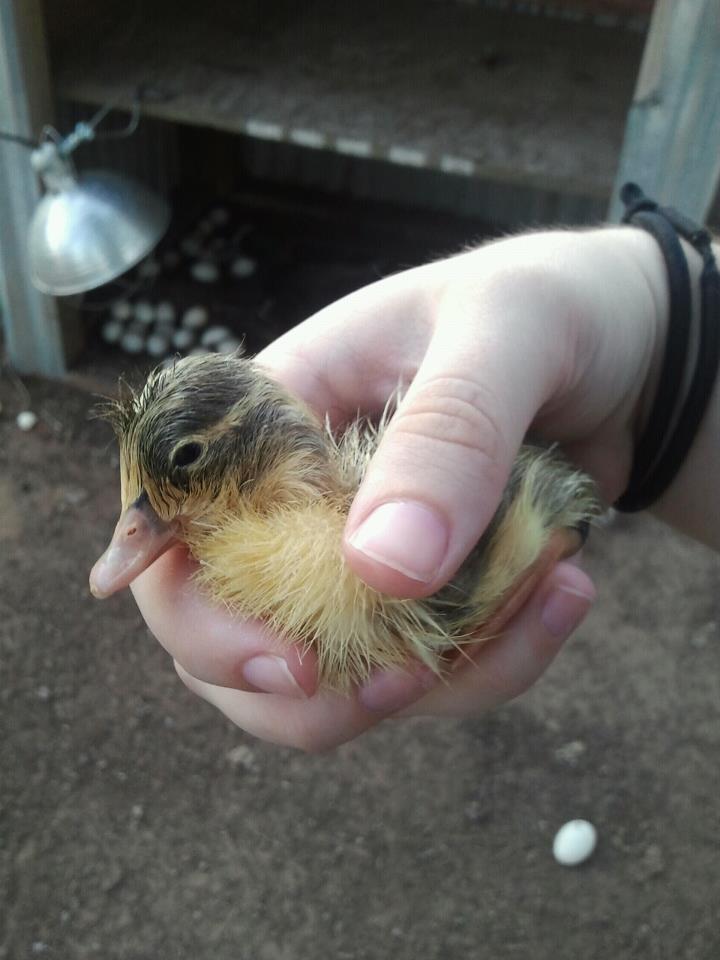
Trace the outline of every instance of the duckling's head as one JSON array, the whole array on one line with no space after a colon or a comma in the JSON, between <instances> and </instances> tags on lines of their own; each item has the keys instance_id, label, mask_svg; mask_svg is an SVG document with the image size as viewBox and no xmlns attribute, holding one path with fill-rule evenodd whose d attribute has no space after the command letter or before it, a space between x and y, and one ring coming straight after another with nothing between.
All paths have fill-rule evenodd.
<instances>
[{"instance_id":1,"label":"duckling's head","mask_svg":"<svg viewBox=\"0 0 720 960\"><path fill-rule=\"evenodd\" d=\"M213 515L230 510L239 498L251 499L256 510L269 509L280 500L304 497L326 490L330 481L328 436L315 415L263 373L253 361L240 356L211 354L185 358L151 373L142 391L107 407L105 413L115 429L120 450L122 512L111 543L90 574L91 589L96 596L106 596L127 585L177 539L182 539L187 525L196 522L212 523Z\"/></svg>"}]
</instances>

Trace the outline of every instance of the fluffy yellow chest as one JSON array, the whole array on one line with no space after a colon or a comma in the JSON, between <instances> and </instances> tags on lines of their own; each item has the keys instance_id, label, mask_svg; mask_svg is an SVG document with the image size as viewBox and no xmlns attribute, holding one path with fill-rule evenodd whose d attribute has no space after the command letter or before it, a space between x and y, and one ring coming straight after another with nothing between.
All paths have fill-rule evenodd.
<instances>
[{"instance_id":1,"label":"fluffy yellow chest","mask_svg":"<svg viewBox=\"0 0 720 960\"><path fill-rule=\"evenodd\" d=\"M367 677L373 668L405 663L411 651L436 667L436 654L451 642L444 628L420 602L398 600L380 595L357 578L343 560L341 545L345 519L343 511L325 499L309 503L284 506L265 514L242 508L212 525L192 526L187 531L187 543L200 565L198 579L214 599L241 615L263 618L291 640L312 644L318 653L321 676L328 685L344 689L349 683Z\"/></svg>"}]
</instances>

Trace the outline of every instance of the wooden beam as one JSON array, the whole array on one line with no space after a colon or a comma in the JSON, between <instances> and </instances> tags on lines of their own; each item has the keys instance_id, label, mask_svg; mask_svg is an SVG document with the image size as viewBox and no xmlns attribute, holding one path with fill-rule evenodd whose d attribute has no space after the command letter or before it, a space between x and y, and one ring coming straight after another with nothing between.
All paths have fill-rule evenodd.
<instances>
[{"instance_id":1,"label":"wooden beam","mask_svg":"<svg viewBox=\"0 0 720 960\"><path fill-rule=\"evenodd\" d=\"M40 195L38 184L30 165L30 151L21 145L0 140L0 309L10 363L20 372L59 376L65 372L65 358L57 306L54 299L40 293L31 285L26 250L27 227ZM0 130L37 139L41 128L52 116L51 101L40 0L0 0Z\"/></svg>"},{"instance_id":2,"label":"wooden beam","mask_svg":"<svg viewBox=\"0 0 720 960\"><path fill-rule=\"evenodd\" d=\"M609 220L618 221L623 213L618 191L624 182L631 180L639 183L647 194L659 201L676 207L694 219L704 221L712 203L720 177L720 0L657 0L628 120L609 213Z\"/></svg>"}]
</instances>

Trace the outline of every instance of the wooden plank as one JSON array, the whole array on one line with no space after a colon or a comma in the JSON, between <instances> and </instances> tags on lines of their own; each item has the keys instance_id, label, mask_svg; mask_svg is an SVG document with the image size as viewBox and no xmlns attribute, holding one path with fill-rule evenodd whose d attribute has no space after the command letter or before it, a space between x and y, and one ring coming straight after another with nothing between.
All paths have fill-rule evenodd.
<instances>
[{"instance_id":1,"label":"wooden plank","mask_svg":"<svg viewBox=\"0 0 720 960\"><path fill-rule=\"evenodd\" d=\"M610 219L616 221L623 215L619 192L623 183L630 180L640 183L646 193L661 202L675 206L696 220L703 221L709 212L720 178L720 0L657 0L627 125L609 213Z\"/></svg>"},{"instance_id":2,"label":"wooden plank","mask_svg":"<svg viewBox=\"0 0 720 960\"><path fill-rule=\"evenodd\" d=\"M548 190L562 190L607 201L644 41L633 31L595 29L587 23L510 14L458 3L369 0L357 5L315 0L300 4L286 0L247 0L241 4L159 0L151 5L139 28L128 38L126 3L71 4L57 0L50 5L52 54L58 92L70 99L98 103L117 98L127 106L138 84L149 83L166 98L146 103L146 112L175 121L208 126L257 137L437 170L454 177L475 177ZM87 36L103 36L103 44L86 43Z\"/></svg>"},{"instance_id":3,"label":"wooden plank","mask_svg":"<svg viewBox=\"0 0 720 960\"><path fill-rule=\"evenodd\" d=\"M58 311L54 300L38 292L31 284L26 249L27 226L41 194L30 164L29 149L19 145L0 141L0 293L2 318L9 360L19 372L59 376L65 372L65 358ZM0 129L35 138L51 116L48 73L45 55L45 43L40 0L0 0Z\"/></svg>"}]
</instances>

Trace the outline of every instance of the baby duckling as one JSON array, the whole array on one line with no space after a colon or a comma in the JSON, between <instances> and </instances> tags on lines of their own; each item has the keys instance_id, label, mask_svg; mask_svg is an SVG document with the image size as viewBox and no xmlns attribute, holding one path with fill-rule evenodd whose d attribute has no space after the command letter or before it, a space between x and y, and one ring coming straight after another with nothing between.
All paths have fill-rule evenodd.
<instances>
[{"instance_id":1,"label":"baby duckling","mask_svg":"<svg viewBox=\"0 0 720 960\"><path fill-rule=\"evenodd\" d=\"M248 359L237 356L208 355L181 359L172 367L152 372L142 392L108 410L120 445L122 513L110 545L92 570L90 581L94 596L105 597L127 585L174 541L182 540L200 565L195 576L210 597L240 615L263 618L290 640L312 645L317 650L321 683L340 690L367 678L373 669L402 664L414 655L438 672L461 643L496 634L550 563L577 550L600 507L592 480L571 467L556 451L526 444L518 454L502 503L486 532L451 582L428 599L406 600L385 596L361 582L344 561L341 545L348 510L386 423L353 422L338 438L305 406Z\"/></svg>"}]
</instances>

